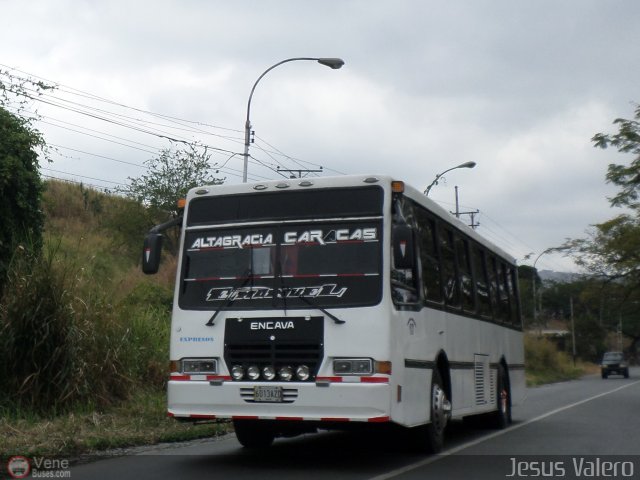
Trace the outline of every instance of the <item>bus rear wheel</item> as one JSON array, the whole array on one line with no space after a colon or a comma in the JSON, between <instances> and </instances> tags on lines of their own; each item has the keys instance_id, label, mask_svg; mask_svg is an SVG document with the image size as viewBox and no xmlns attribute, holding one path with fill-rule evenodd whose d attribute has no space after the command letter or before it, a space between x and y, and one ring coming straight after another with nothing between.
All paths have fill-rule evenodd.
<instances>
[{"instance_id":1,"label":"bus rear wheel","mask_svg":"<svg viewBox=\"0 0 640 480\"><path fill-rule=\"evenodd\" d=\"M269 424L256 420L234 420L233 423L236 436L240 444L247 449L259 449L269 447L273 442L275 438L275 433Z\"/></svg>"},{"instance_id":2,"label":"bus rear wheel","mask_svg":"<svg viewBox=\"0 0 640 480\"><path fill-rule=\"evenodd\" d=\"M504 429L512 422L511 399L511 394L510 387L506 370L503 365L499 365L498 371L496 399L497 405L497 409L492 416L492 427L499 429Z\"/></svg>"}]
</instances>

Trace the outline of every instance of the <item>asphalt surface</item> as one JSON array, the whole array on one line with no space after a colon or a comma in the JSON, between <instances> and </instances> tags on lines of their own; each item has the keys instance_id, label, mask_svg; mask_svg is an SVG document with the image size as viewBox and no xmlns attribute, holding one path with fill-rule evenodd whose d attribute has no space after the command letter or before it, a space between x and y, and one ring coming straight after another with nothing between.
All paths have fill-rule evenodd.
<instances>
[{"instance_id":1,"label":"asphalt surface","mask_svg":"<svg viewBox=\"0 0 640 480\"><path fill-rule=\"evenodd\" d=\"M169 444L137 449L125 455L70 466L68 470L72 479L202 479L206 478L243 479L333 479L437 479L568 478L640 478L640 368L632 368L629 380L615 375L606 380L596 376L529 389L527 401L514 409L512 426L500 431L484 429L453 421L448 432L445 449L440 455L428 455L410 452L402 437L389 432L325 432L287 439L278 439L271 448L261 451L247 451L240 446L234 435L182 444Z\"/></svg>"}]
</instances>

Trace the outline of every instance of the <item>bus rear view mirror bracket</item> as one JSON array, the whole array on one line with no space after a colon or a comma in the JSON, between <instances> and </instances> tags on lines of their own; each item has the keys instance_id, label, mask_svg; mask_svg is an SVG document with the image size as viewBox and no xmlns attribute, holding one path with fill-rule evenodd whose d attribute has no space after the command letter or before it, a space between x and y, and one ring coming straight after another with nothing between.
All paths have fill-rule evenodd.
<instances>
[{"instance_id":1,"label":"bus rear view mirror bracket","mask_svg":"<svg viewBox=\"0 0 640 480\"><path fill-rule=\"evenodd\" d=\"M414 239L413 230L409 225L402 223L404 224L395 224L393 228L393 249L394 267L397 269L413 269L415 264L414 251Z\"/></svg>"}]
</instances>

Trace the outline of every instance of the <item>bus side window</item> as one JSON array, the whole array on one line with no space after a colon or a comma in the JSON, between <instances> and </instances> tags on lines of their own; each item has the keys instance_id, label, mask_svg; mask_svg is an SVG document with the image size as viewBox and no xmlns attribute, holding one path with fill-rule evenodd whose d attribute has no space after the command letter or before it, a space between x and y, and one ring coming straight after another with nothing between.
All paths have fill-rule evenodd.
<instances>
[{"instance_id":1,"label":"bus side window","mask_svg":"<svg viewBox=\"0 0 640 480\"><path fill-rule=\"evenodd\" d=\"M426 301L440 303L442 302L442 288L440 261L438 256L435 220L429 216L422 210L417 209L416 215L418 226L418 239L420 254L421 268L424 297Z\"/></svg>"},{"instance_id":2,"label":"bus side window","mask_svg":"<svg viewBox=\"0 0 640 480\"><path fill-rule=\"evenodd\" d=\"M508 280L507 278L508 286L508 290L511 308L511 322L514 326L521 327L521 320L520 305L518 299L518 295L517 274L515 269L512 267L507 270Z\"/></svg>"},{"instance_id":3,"label":"bus side window","mask_svg":"<svg viewBox=\"0 0 640 480\"><path fill-rule=\"evenodd\" d=\"M392 227L391 274L391 283L392 299L396 305L416 304L419 300L418 278L417 271L415 249L415 230L411 225L413 221L413 209L410 203L399 197L394 203L395 215L397 216Z\"/></svg>"},{"instance_id":4,"label":"bus side window","mask_svg":"<svg viewBox=\"0 0 640 480\"><path fill-rule=\"evenodd\" d=\"M439 228L440 250L442 257L443 283L445 299L445 303L451 307L460 308L460 295L453 240L453 234L450 229L443 228Z\"/></svg>"},{"instance_id":5,"label":"bus side window","mask_svg":"<svg viewBox=\"0 0 640 480\"><path fill-rule=\"evenodd\" d=\"M496 258L491 255L488 259L488 265L487 263L490 290L491 304L493 313L493 317L495 321L502 321L502 313L500 309L499 292L499 282L497 269Z\"/></svg>"},{"instance_id":6,"label":"bus side window","mask_svg":"<svg viewBox=\"0 0 640 480\"><path fill-rule=\"evenodd\" d=\"M456 236L456 248L460 287L462 296L462 305L464 310L470 312L475 312L475 294L469 252L469 242L464 238Z\"/></svg>"},{"instance_id":7,"label":"bus side window","mask_svg":"<svg viewBox=\"0 0 640 480\"><path fill-rule=\"evenodd\" d=\"M492 318L492 307L490 289L490 285L488 277L486 257L484 250L478 247L474 247L473 252L473 259L474 275L476 286L478 305L478 313L483 317L488 318Z\"/></svg>"},{"instance_id":8,"label":"bus side window","mask_svg":"<svg viewBox=\"0 0 640 480\"><path fill-rule=\"evenodd\" d=\"M510 321L510 306L506 272L504 263L500 261L496 262L497 270L497 276L498 308L500 320L506 323Z\"/></svg>"}]
</instances>

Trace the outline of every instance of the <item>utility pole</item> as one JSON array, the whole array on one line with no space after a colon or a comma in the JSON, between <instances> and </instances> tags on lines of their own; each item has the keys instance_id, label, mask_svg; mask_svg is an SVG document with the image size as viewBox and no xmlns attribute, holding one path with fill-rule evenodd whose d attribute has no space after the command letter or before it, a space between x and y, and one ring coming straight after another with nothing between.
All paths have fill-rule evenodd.
<instances>
[{"instance_id":1,"label":"utility pole","mask_svg":"<svg viewBox=\"0 0 640 480\"><path fill-rule=\"evenodd\" d=\"M459 219L461 215L470 215L471 219L471 223L469 226L474 229L480 225L479 223L475 223L475 215L479 214L479 210L472 211L466 212L460 212L459 208L458 187L459 186L455 186L455 202L456 208L455 213L451 212Z\"/></svg>"},{"instance_id":2,"label":"utility pole","mask_svg":"<svg viewBox=\"0 0 640 480\"><path fill-rule=\"evenodd\" d=\"M618 346L618 350L622 352L623 350L623 346L622 325L622 317L620 312L619 315L619 322L617 328Z\"/></svg>"}]
</instances>

